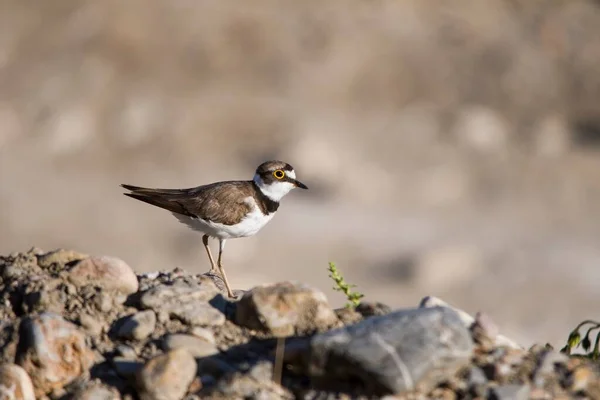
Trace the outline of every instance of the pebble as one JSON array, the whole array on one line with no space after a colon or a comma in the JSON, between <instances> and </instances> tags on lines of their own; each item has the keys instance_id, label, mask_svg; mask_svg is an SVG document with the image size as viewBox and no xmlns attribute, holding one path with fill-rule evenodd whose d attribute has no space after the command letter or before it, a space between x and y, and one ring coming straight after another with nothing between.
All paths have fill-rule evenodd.
<instances>
[{"instance_id":1,"label":"pebble","mask_svg":"<svg viewBox=\"0 0 600 400\"><path fill-rule=\"evenodd\" d=\"M275 336L283 337L298 334L303 334L326 329L341 323L328 303L326 296L321 292L304 284L288 282L282 282L269 285L259 286L244 294L237 304L235 318L237 324L251 329L264 331Z\"/></svg>"},{"instance_id":2,"label":"pebble","mask_svg":"<svg viewBox=\"0 0 600 400\"><path fill-rule=\"evenodd\" d=\"M62 387L86 372L94 362L93 352L87 348L85 341L85 335L79 331L77 326L65 320L59 315L47 312L36 316L26 318L21 325L21 334L20 351L17 355L18 364L22 366L32 379L37 397Z\"/></svg>"},{"instance_id":3,"label":"pebble","mask_svg":"<svg viewBox=\"0 0 600 400\"><path fill-rule=\"evenodd\" d=\"M126 339L141 340L145 339L152 334L155 329L157 320L155 312L152 310L144 310L136 313L126 318L121 324L117 332L117 336Z\"/></svg>"},{"instance_id":4,"label":"pebble","mask_svg":"<svg viewBox=\"0 0 600 400\"><path fill-rule=\"evenodd\" d=\"M190 328L189 333L190 334L206 341L207 342L214 344L216 343L215 337L212 331L208 329L197 326L195 326Z\"/></svg>"},{"instance_id":5,"label":"pebble","mask_svg":"<svg viewBox=\"0 0 600 400\"><path fill-rule=\"evenodd\" d=\"M110 388L106 386L102 385L94 385L78 392L76 394L75 398L78 400L120 400L121 398L118 392L114 388Z\"/></svg>"},{"instance_id":6,"label":"pebble","mask_svg":"<svg viewBox=\"0 0 600 400\"><path fill-rule=\"evenodd\" d=\"M13 364L0 364L0 399L36 400L33 384L27 372L20 366Z\"/></svg>"},{"instance_id":7,"label":"pebble","mask_svg":"<svg viewBox=\"0 0 600 400\"><path fill-rule=\"evenodd\" d=\"M79 322L86 330L89 334L94 336L98 335L102 333L103 327L101 320L92 316L88 314L82 314L79 318Z\"/></svg>"},{"instance_id":8,"label":"pebble","mask_svg":"<svg viewBox=\"0 0 600 400\"><path fill-rule=\"evenodd\" d=\"M116 347L116 352L122 357L128 359L133 359L133 360L137 358L137 354L135 350L135 349L130 346L123 344L118 344Z\"/></svg>"},{"instance_id":9,"label":"pebble","mask_svg":"<svg viewBox=\"0 0 600 400\"><path fill-rule=\"evenodd\" d=\"M72 268L68 272L67 276L70 282L79 287L87 285L93 285L108 290L115 290L128 295L137 292L139 286L137 277L134 272L128 264L118 258L106 256L84 258L80 261Z\"/></svg>"},{"instance_id":10,"label":"pebble","mask_svg":"<svg viewBox=\"0 0 600 400\"><path fill-rule=\"evenodd\" d=\"M98 310L104 313L108 313L113 307L113 297L107 292L102 291L93 295L93 301L97 309Z\"/></svg>"},{"instance_id":11,"label":"pebble","mask_svg":"<svg viewBox=\"0 0 600 400\"><path fill-rule=\"evenodd\" d=\"M445 307L400 310L383 316L372 317L353 325L316 335L311 339L307 362L309 374L324 379L340 379L359 378L365 386L375 393L384 394L401 393L419 388L429 390L454 375L457 370L468 363L473 353L473 343L469 331L463 324L457 313Z\"/></svg>"},{"instance_id":12,"label":"pebble","mask_svg":"<svg viewBox=\"0 0 600 400\"><path fill-rule=\"evenodd\" d=\"M142 295L140 302L141 306L146 309L151 309L160 315L162 313L178 319L189 325L210 326L222 326L225 322L225 315L209 302L218 296L219 292L215 285L210 280L206 280L199 284L179 281L171 285L162 284L150 289Z\"/></svg>"},{"instance_id":13,"label":"pebble","mask_svg":"<svg viewBox=\"0 0 600 400\"><path fill-rule=\"evenodd\" d=\"M356 311L362 315L365 318L372 316L376 316L385 315L391 313L392 311L390 307L382 303L376 302L362 302L356 307Z\"/></svg>"},{"instance_id":14,"label":"pebble","mask_svg":"<svg viewBox=\"0 0 600 400\"><path fill-rule=\"evenodd\" d=\"M490 392L489 397L490 400L529 400L531 390L529 386L530 385L508 384L490 388Z\"/></svg>"},{"instance_id":15,"label":"pebble","mask_svg":"<svg viewBox=\"0 0 600 400\"><path fill-rule=\"evenodd\" d=\"M162 342L164 350L174 350L180 348L186 349L194 358L201 358L210 356L219 353L219 351L214 343L211 343L201 338L195 336L184 334L167 334Z\"/></svg>"},{"instance_id":16,"label":"pebble","mask_svg":"<svg viewBox=\"0 0 600 400\"><path fill-rule=\"evenodd\" d=\"M190 385L196 376L197 368L196 362L193 356L185 349L176 349L155 357L147 362L136 375L136 380L139 391L138 393L140 400L181 400L187 392Z\"/></svg>"}]
</instances>

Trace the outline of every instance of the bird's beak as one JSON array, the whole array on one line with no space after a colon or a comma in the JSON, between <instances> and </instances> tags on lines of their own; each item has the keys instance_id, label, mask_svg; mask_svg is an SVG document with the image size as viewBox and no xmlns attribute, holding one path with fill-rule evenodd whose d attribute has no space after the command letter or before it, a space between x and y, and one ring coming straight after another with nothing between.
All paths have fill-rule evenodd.
<instances>
[{"instance_id":1,"label":"bird's beak","mask_svg":"<svg viewBox=\"0 0 600 400\"><path fill-rule=\"evenodd\" d=\"M301 182L297 180L293 180L293 184L297 187L303 189L308 189L308 187L304 184Z\"/></svg>"}]
</instances>

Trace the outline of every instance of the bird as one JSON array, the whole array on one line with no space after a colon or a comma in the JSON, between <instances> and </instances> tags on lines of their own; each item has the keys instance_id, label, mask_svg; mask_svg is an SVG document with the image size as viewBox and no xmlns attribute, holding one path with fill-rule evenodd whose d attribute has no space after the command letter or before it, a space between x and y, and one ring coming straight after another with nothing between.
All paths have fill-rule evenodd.
<instances>
[{"instance_id":1,"label":"bird","mask_svg":"<svg viewBox=\"0 0 600 400\"><path fill-rule=\"evenodd\" d=\"M222 257L226 241L230 239L254 236L277 214L282 198L295 188L308 189L305 184L297 180L294 168L285 161L271 160L260 164L256 169L252 180L239 180L221 181L189 188L173 189L150 188L124 184L119 185L128 191L124 195L168 211L182 223L194 231L202 233L202 242L211 265L209 274L217 275L218 270L225 284L229 298L235 298L223 267ZM209 246L209 238L217 238L219 243L219 251L216 264Z\"/></svg>"}]
</instances>

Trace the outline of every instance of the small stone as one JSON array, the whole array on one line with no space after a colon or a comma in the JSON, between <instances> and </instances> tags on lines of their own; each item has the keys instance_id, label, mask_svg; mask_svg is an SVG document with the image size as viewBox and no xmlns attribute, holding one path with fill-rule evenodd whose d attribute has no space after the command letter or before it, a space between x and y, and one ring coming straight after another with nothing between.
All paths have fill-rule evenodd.
<instances>
[{"instance_id":1,"label":"small stone","mask_svg":"<svg viewBox=\"0 0 600 400\"><path fill-rule=\"evenodd\" d=\"M354 308L345 307L338 309L334 310L337 317L343 325L349 325L355 323L359 321L363 318L361 314L357 312Z\"/></svg>"},{"instance_id":2,"label":"small stone","mask_svg":"<svg viewBox=\"0 0 600 400\"><path fill-rule=\"evenodd\" d=\"M211 280L204 280L200 285L193 283L180 282L170 285L163 284L150 289L141 296L140 303L143 308L154 310L160 317L161 313L179 319L185 323L190 325L211 326L219 326L224 324L225 320L225 315L216 308L209 302L214 298L218 297L219 291Z\"/></svg>"},{"instance_id":3,"label":"small stone","mask_svg":"<svg viewBox=\"0 0 600 400\"><path fill-rule=\"evenodd\" d=\"M94 299L94 303L97 309L103 313L107 313L112 309L113 305L113 300L112 296L108 293L104 292L100 292L96 294L95 294L93 298Z\"/></svg>"},{"instance_id":4,"label":"small stone","mask_svg":"<svg viewBox=\"0 0 600 400\"><path fill-rule=\"evenodd\" d=\"M163 340L163 347L165 351L183 348L187 350L194 358L201 358L220 353L216 346L216 345L198 337L184 334L168 334Z\"/></svg>"},{"instance_id":5,"label":"small stone","mask_svg":"<svg viewBox=\"0 0 600 400\"><path fill-rule=\"evenodd\" d=\"M116 352L122 357L128 359L133 359L133 360L137 358L137 354L135 350L135 349L130 346L124 344L120 344L116 346Z\"/></svg>"},{"instance_id":6,"label":"small stone","mask_svg":"<svg viewBox=\"0 0 600 400\"><path fill-rule=\"evenodd\" d=\"M86 330L91 335L95 336L101 334L103 329L102 323L98 319L91 316L87 314L81 314L79 318L80 323Z\"/></svg>"},{"instance_id":7,"label":"small stone","mask_svg":"<svg viewBox=\"0 0 600 400\"><path fill-rule=\"evenodd\" d=\"M468 379L468 383L470 386L483 385L487 384L488 380L484 372L479 367L473 366L469 371Z\"/></svg>"},{"instance_id":8,"label":"small stone","mask_svg":"<svg viewBox=\"0 0 600 400\"><path fill-rule=\"evenodd\" d=\"M69 270L67 276L70 282L79 287L87 285L94 285L109 290L115 290L128 295L137 292L139 286L137 277L129 265L117 258L105 256L99 257L90 257L82 260Z\"/></svg>"},{"instance_id":9,"label":"small stone","mask_svg":"<svg viewBox=\"0 0 600 400\"><path fill-rule=\"evenodd\" d=\"M155 328L157 320L155 312L152 310L144 310L146 311L141 311L126 318L122 323L118 330L117 335L119 337L127 339L142 340L151 335Z\"/></svg>"},{"instance_id":10,"label":"small stone","mask_svg":"<svg viewBox=\"0 0 600 400\"><path fill-rule=\"evenodd\" d=\"M19 366L14 364L0 364L0 399L31 400L36 400L33 384L29 376L25 370Z\"/></svg>"},{"instance_id":11,"label":"small stone","mask_svg":"<svg viewBox=\"0 0 600 400\"><path fill-rule=\"evenodd\" d=\"M136 375L136 380L139 391L140 400L181 400L187 392L190 385L196 375L197 367L196 362L192 355L185 349L177 349L155 357L147 362Z\"/></svg>"},{"instance_id":12,"label":"small stone","mask_svg":"<svg viewBox=\"0 0 600 400\"><path fill-rule=\"evenodd\" d=\"M376 316L385 315L391 313L392 311L390 307L382 303L376 302L362 302L356 307L356 311L362 315L365 318L372 316Z\"/></svg>"},{"instance_id":13,"label":"small stone","mask_svg":"<svg viewBox=\"0 0 600 400\"><path fill-rule=\"evenodd\" d=\"M368 390L377 394L398 394L416 389L429 390L453 376L457 370L468 363L473 353L473 343L469 332L455 312L445 307L401 310L383 316L371 317L356 324L317 335L310 340L310 352L304 352L308 373L314 377L329 380L359 378Z\"/></svg>"},{"instance_id":14,"label":"small stone","mask_svg":"<svg viewBox=\"0 0 600 400\"><path fill-rule=\"evenodd\" d=\"M95 386L88 387L76 393L74 397L78 400L120 400L121 398L120 394L116 389L108 387L104 385L93 385Z\"/></svg>"},{"instance_id":15,"label":"small stone","mask_svg":"<svg viewBox=\"0 0 600 400\"><path fill-rule=\"evenodd\" d=\"M244 294L237 304L235 318L236 324L252 329L264 331L276 336L290 336L296 334L303 334L326 329L339 324L339 320L329 305L326 296L321 292L303 284L288 282L274 284L256 287Z\"/></svg>"},{"instance_id":16,"label":"small stone","mask_svg":"<svg viewBox=\"0 0 600 400\"><path fill-rule=\"evenodd\" d=\"M18 363L29 373L35 388L36 397L48 393L69 383L88 371L94 361L93 352L87 348L85 341L85 335L78 330L77 326L65 320L59 315L51 313L43 313L37 316L24 319L20 328L20 351L17 357Z\"/></svg>"},{"instance_id":17,"label":"small stone","mask_svg":"<svg viewBox=\"0 0 600 400\"><path fill-rule=\"evenodd\" d=\"M494 387L490 388L489 400L529 400L531 390L529 386L530 385L508 384Z\"/></svg>"},{"instance_id":18,"label":"small stone","mask_svg":"<svg viewBox=\"0 0 600 400\"><path fill-rule=\"evenodd\" d=\"M190 334L194 336L202 339L207 342L214 344L216 343L215 337L212 331L208 329L196 326L190 328L189 333Z\"/></svg>"}]
</instances>

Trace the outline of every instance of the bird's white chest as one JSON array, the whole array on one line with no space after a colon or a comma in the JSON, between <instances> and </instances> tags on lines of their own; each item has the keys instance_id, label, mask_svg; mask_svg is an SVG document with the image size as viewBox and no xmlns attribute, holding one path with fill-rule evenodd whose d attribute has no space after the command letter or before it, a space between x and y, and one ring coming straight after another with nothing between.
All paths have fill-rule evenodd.
<instances>
[{"instance_id":1,"label":"bird's white chest","mask_svg":"<svg viewBox=\"0 0 600 400\"><path fill-rule=\"evenodd\" d=\"M272 219L275 213L264 215L256 204L253 198L251 197L245 200L252 206L250 211L239 223L231 225L227 225L215 222L178 215L175 215L180 221L192 229L209 235L213 237L224 239L246 237L254 235Z\"/></svg>"}]
</instances>

